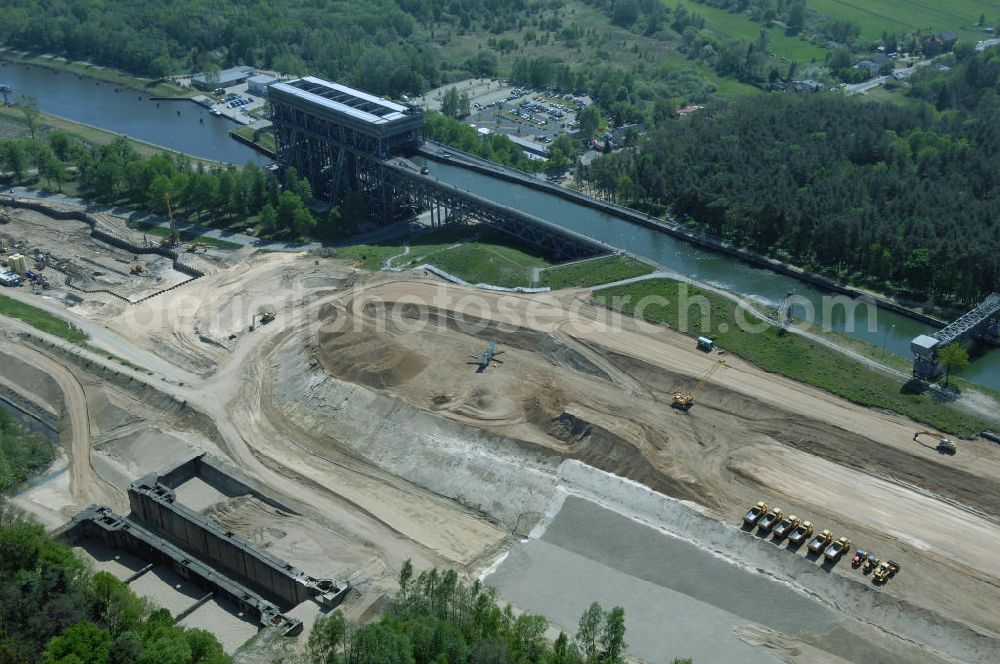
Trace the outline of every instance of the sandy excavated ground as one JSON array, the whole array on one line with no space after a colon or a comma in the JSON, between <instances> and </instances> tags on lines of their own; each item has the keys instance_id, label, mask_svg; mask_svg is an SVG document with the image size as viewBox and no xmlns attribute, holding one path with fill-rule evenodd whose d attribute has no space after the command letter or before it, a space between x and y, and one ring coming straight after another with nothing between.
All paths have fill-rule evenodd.
<instances>
[{"instance_id":1,"label":"sandy excavated ground","mask_svg":"<svg viewBox=\"0 0 1000 664\"><path fill-rule=\"evenodd\" d=\"M808 585L817 573L836 582L837 599L814 596L828 611L843 611L854 592L882 594L910 612L928 612L987 641L1000 634L1000 565L990 553L1000 549L1000 447L983 441L964 442L958 456L942 457L911 440L917 424L897 416L864 409L729 357L687 414L669 408L671 392L690 388L717 357L696 352L689 337L624 318L609 330L604 311L589 305L587 292L513 296L450 286L419 275L362 274L335 260L283 254L256 255L135 307L78 310L133 362L157 369L143 374L80 350L65 351L13 321L0 318L0 354L23 348L23 367L2 374L6 385L15 385L67 418L67 467L17 499L51 522L32 490L60 500L62 517L95 500L122 501L124 486L138 475L206 450L253 477L300 515L283 514L249 497L225 497L197 485L181 489L199 510L313 574L348 577L359 591L346 605L350 615L362 615L388 591L401 562L409 557L419 568L446 564L475 575L547 518L564 461L574 459L695 505L712 519L736 524L748 505L761 498L904 564L904 572L877 591L845 562L827 571L780 547L756 564L774 567L788 583ZM492 340L499 341L502 362L479 374L468 362ZM745 642L774 643L766 625L741 625ZM276 311L275 322L250 329L252 315ZM752 536L731 529L718 538L757 545ZM797 658L805 662L817 641L806 639Z\"/></svg>"}]
</instances>

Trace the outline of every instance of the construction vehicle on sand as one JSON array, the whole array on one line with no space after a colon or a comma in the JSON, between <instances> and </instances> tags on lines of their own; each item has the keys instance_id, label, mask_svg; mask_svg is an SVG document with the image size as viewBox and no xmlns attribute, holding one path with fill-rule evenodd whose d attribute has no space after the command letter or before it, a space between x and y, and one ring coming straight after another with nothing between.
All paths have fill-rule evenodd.
<instances>
[{"instance_id":1,"label":"construction vehicle on sand","mask_svg":"<svg viewBox=\"0 0 1000 664\"><path fill-rule=\"evenodd\" d=\"M681 410L686 411L690 409L694 402L697 395L711 377L725 362L725 358L720 358L705 373L695 387L690 393L686 394L679 392L674 392L672 399L672 406Z\"/></svg>"},{"instance_id":2,"label":"construction vehicle on sand","mask_svg":"<svg viewBox=\"0 0 1000 664\"><path fill-rule=\"evenodd\" d=\"M820 554L830 544L834 537L833 533L825 528L820 533L815 535L808 545L808 551L811 553Z\"/></svg>"},{"instance_id":3,"label":"construction vehicle on sand","mask_svg":"<svg viewBox=\"0 0 1000 664\"><path fill-rule=\"evenodd\" d=\"M829 561L836 562L845 554L850 552L853 542L849 537L841 537L826 548L824 552L824 557Z\"/></svg>"},{"instance_id":4,"label":"construction vehicle on sand","mask_svg":"<svg viewBox=\"0 0 1000 664\"><path fill-rule=\"evenodd\" d=\"M856 552L851 561L852 568L857 569L863 564L866 559L868 554L865 549L859 548L856 551Z\"/></svg>"},{"instance_id":5,"label":"construction vehicle on sand","mask_svg":"<svg viewBox=\"0 0 1000 664\"><path fill-rule=\"evenodd\" d=\"M770 532L773 527L781 518L783 514L783 510L779 508L775 508L767 512L760 520L758 524L758 531L761 532L766 533Z\"/></svg>"},{"instance_id":6,"label":"construction vehicle on sand","mask_svg":"<svg viewBox=\"0 0 1000 664\"><path fill-rule=\"evenodd\" d=\"M780 520L773 530L773 538L777 540L783 539L793 531L800 524L800 520L796 515L791 515Z\"/></svg>"},{"instance_id":7,"label":"construction vehicle on sand","mask_svg":"<svg viewBox=\"0 0 1000 664\"><path fill-rule=\"evenodd\" d=\"M872 571L880 562L877 556L873 553L869 553L866 558L862 566L862 574L866 575Z\"/></svg>"},{"instance_id":8,"label":"construction vehicle on sand","mask_svg":"<svg viewBox=\"0 0 1000 664\"><path fill-rule=\"evenodd\" d=\"M743 518L743 522L746 527L753 528L764 514L768 511L768 505L762 501L758 501L756 505L749 510Z\"/></svg>"},{"instance_id":9,"label":"construction vehicle on sand","mask_svg":"<svg viewBox=\"0 0 1000 664\"><path fill-rule=\"evenodd\" d=\"M135 264L130 267L130 273L136 275L141 275L145 274L146 270L142 265Z\"/></svg>"},{"instance_id":10,"label":"construction vehicle on sand","mask_svg":"<svg viewBox=\"0 0 1000 664\"><path fill-rule=\"evenodd\" d=\"M938 452L946 454L955 454L957 451L957 445L955 442L948 438L930 431L919 431L914 434L913 439L914 442L919 442L919 436L926 435L932 437L938 441L935 448Z\"/></svg>"},{"instance_id":11,"label":"construction vehicle on sand","mask_svg":"<svg viewBox=\"0 0 1000 664\"><path fill-rule=\"evenodd\" d=\"M268 324L274 320L276 316L271 310L252 314L250 330L252 331L255 329L257 321L262 325Z\"/></svg>"},{"instance_id":12,"label":"construction vehicle on sand","mask_svg":"<svg viewBox=\"0 0 1000 664\"><path fill-rule=\"evenodd\" d=\"M872 582L876 584L883 584L899 572L900 568L899 564L891 560L879 562L872 575Z\"/></svg>"},{"instance_id":13,"label":"construction vehicle on sand","mask_svg":"<svg viewBox=\"0 0 1000 664\"><path fill-rule=\"evenodd\" d=\"M791 546L799 546L809 538L813 533L813 525L810 521L806 520L796 526L789 534L787 538Z\"/></svg>"}]
</instances>

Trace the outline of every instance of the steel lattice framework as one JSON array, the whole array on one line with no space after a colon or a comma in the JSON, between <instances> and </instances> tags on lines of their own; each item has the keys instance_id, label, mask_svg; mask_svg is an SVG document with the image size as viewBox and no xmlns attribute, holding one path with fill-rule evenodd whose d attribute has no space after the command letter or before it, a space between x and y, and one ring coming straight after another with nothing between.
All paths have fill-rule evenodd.
<instances>
[{"instance_id":1,"label":"steel lattice framework","mask_svg":"<svg viewBox=\"0 0 1000 664\"><path fill-rule=\"evenodd\" d=\"M382 179L392 191L392 198L398 200L409 199L415 207L425 209L430 208L434 224L452 223L471 218L492 228L542 249L558 259L573 260L614 252L612 247L542 219L494 202L423 174L407 166L405 160L395 159L382 165Z\"/></svg>"},{"instance_id":2,"label":"steel lattice framework","mask_svg":"<svg viewBox=\"0 0 1000 664\"><path fill-rule=\"evenodd\" d=\"M377 177L379 163L394 154L416 146L421 141L424 118L421 109L401 105L334 83L310 77L269 86L269 115L273 124L277 146L277 161L283 174L290 166L310 182L315 196L332 204L340 204L348 192L356 191L365 197L373 215L386 221L398 214L400 202L390 200L381 181Z\"/></svg>"},{"instance_id":3,"label":"steel lattice framework","mask_svg":"<svg viewBox=\"0 0 1000 664\"><path fill-rule=\"evenodd\" d=\"M560 259L576 259L607 253L613 249L596 241L546 221L465 191L422 174L411 162L395 156L414 149L421 143L424 118L422 110L393 102L338 84L311 77L271 85L268 91L269 111L277 144L277 161L283 175L290 166L310 182L315 196L332 204L340 204L348 192L358 192L365 198L373 215L384 222L426 209L431 209L432 225L459 222L471 218L542 249Z\"/></svg>"}]
</instances>

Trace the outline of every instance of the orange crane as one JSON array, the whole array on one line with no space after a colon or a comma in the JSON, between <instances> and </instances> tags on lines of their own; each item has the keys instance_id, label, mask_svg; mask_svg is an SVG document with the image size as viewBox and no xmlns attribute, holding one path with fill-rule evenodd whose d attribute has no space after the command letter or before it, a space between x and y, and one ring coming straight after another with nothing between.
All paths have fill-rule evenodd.
<instances>
[{"instance_id":1,"label":"orange crane","mask_svg":"<svg viewBox=\"0 0 1000 664\"><path fill-rule=\"evenodd\" d=\"M686 411L692 406L697 395L714 373L720 369L725 362L725 358L720 358L708 370L703 376L695 387L690 393L686 394L679 392L674 392L673 397L672 406L679 409Z\"/></svg>"}]
</instances>

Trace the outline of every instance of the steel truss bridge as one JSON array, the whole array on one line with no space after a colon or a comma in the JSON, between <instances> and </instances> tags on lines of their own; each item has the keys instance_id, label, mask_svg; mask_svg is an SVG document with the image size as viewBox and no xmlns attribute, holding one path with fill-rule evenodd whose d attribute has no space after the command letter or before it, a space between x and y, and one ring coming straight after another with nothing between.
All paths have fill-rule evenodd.
<instances>
[{"instance_id":1,"label":"steel truss bridge","mask_svg":"<svg viewBox=\"0 0 1000 664\"><path fill-rule=\"evenodd\" d=\"M934 378L941 372L937 356L938 350L952 343L960 343L972 337L995 335L1000 324L1000 293L993 292L974 309L964 314L950 324L932 335L921 335L910 342L915 356L913 373L919 377Z\"/></svg>"},{"instance_id":2,"label":"steel truss bridge","mask_svg":"<svg viewBox=\"0 0 1000 664\"><path fill-rule=\"evenodd\" d=\"M277 145L277 161L282 178L290 166L311 183L315 197L334 205L341 204L351 191L364 197L372 216L384 222L409 216L430 209L433 226L473 220L545 250L556 258L569 260L609 253L612 249L601 243L541 219L468 192L425 175L412 163L398 156L421 145L424 119L422 111L331 82L311 77L270 85L268 92L269 110Z\"/></svg>"}]
</instances>

